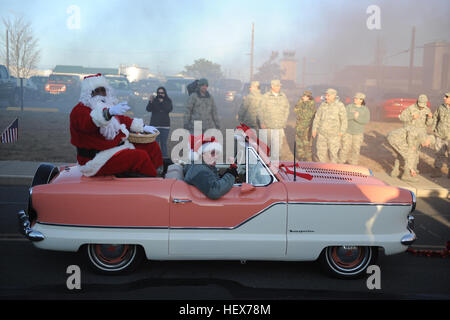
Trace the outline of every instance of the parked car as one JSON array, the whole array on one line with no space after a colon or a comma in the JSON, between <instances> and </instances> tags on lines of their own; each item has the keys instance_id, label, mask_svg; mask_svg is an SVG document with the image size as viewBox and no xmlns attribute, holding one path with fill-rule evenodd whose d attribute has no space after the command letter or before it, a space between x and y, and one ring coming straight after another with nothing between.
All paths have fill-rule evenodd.
<instances>
[{"instance_id":1,"label":"parked car","mask_svg":"<svg viewBox=\"0 0 450 320\"><path fill-rule=\"evenodd\" d=\"M45 98L46 90L45 92L45 87L48 81L49 77L45 76L33 76L26 80L26 82L24 96L27 99L35 99L40 100Z\"/></svg>"},{"instance_id":2,"label":"parked car","mask_svg":"<svg viewBox=\"0 0 450 320\"><path fill-rule=\"evenodd\" d=\"M72 98L79 97L80 90L81 86L81 81L79 76L75 75L55 74L51 74L48 79L46 86L45 84L45 89L48 98Z\"/></svg>"},{"instance_id":3,"label":"parked car","mask_svg":"<svg viewBox=\"0 0 450 320\"><path fill-rule=\"evenodd\" d=\"M145 79L134 82L131 83L131 88L134 92L135 96L145 101L148 101L153 94L156 93L157 88L161 86L162 85L161 81L157 79L153 79L149 78L150 79Z\"/></svg>"},{"instance_id":4,"label":"parked car","mask_svg":"<svg viewBox=\"0 0 450 320\"><path fill-rule=\"evenodd\" d=\"M409 106L416 103L418 98L418 94L396 93L389 93L384 95L381 108L381 120L388 120L397 119L403 110ZM430 101L426 104L430 107Z\"/></svg>"},{"instance_id":5,"label":"parked car","mask_svg":"<svg viewBox=\"0 0 450 320\"><path fill-rule=\"evenodd\" d=\"M164 85L165 89L166 87L167 95L172 99L173 109L172 114L184 114L185 106L187 100L189 95L186 87L196 79L190 78L169 78Z\"/></svg>"},{"instance_id":6,"label":"parked car","mask_svg":"<svg viewBox=\"0 0 450 320\"><path fill-rule=\"evenodd\" d=\"M0 107L15 107L19 106L20 102L20 95L19 90L16 79L10 76L8 70L5 65L0 65Z\"/></svg>"},{"instance_id":7,"label":"parked car","mask_svg":"<svg viewBox=\"0 0 450 320\"><path fill-rule=\"evenodd\" d=\"M219 79L214 85L214 90L213 90L215 97L218 101L228 103L232 103L234 100L237 93L241 91L242 87L242 83L240 80L236 79Z\"/></svg>"},{"instance_id":8,"label":"parked car","mask_svg":"<svg viewBox=\"0 0 450 320\"><path fill-rule=\"evenodd\" d=\"M133 109L130 111L134 112L139 111L135 109L138 106L140 98L137 97L133 91L128 80L125 76L117 76L105 75L105 77L112 88L115 96L119 101L124 102L128 102L128 105Z\"/></svg>"},{"instance_id":9,"label":"parked car","mask_svg":"<svg viewBox=\"0 0 450 320\"><path fill-rule=\"evenodd\" d=\"M256 144L247 141L242 148L237 148L239 178L228 193L218 200L210 200L199 190L183 181L182 170L178 177L120 178L115 176L83 177L77 165L59 167L49 164L41 164L35 175L30 189L28 207L18 213L20 230L37 248L60 251L83 252L90 266L99 272L113 274L133 270L143 257L152 260L240 260L319 261L326 271L337 277L350 278L364 275L368 266L375 263L380 248L388 255L404 252L416 238L412 228L415 194L408 190L391 186L374 177L369 169L358 166L305 162L297 163L295 172L291 163L272 164L264 153L259 153ZM219 171L225 171L228 165L218 164Z\"/></svg>"}]
</instances>

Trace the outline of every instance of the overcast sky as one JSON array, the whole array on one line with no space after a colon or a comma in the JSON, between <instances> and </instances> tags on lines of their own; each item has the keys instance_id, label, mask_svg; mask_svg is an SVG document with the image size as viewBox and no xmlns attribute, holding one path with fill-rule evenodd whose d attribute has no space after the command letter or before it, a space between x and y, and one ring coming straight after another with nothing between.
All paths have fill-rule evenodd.
<instances>
[{"instance_id":1,"label":"overcast sky","mask_svg":"<svg viewBox=\"0 0 450 320\"><path fill-rule=\"evenodd\" d=\"M159 0L117 0L94 1L74 0L0 0L0 16L6 17L12 14L22 15L31 24L41 50L40 68L52 68L57 64L93 67L116 67L120 64L148 67L151 71L166 74L179 72L199 58L204 58L220 64L227 75L244 79L249 75L251 27L255 22L255 69L270 57L272 51L295 50L299 62L304 55L312 69L318 66L334 69L350 64L367 64L373 62L377 38L381 40L386 58L384 63L406 65L409 60L408 54L395 54L410 47L412 26L416 26L416 47L434 41L450 41L450 0L393 0L389 1L343 0L270 0ZM366 11L371 4L379 8L380 25L370 31L366 22L374 15ZM415 64L422 65L422 50L417 48ZM0 31L4 35L4 28L1 24Z\"/></svg>"}]
</instances>

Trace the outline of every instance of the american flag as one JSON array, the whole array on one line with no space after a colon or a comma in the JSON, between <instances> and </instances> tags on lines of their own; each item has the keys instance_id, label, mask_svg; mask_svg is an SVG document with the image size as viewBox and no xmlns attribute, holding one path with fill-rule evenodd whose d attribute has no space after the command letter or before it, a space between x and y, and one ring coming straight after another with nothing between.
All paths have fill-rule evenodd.
<instances>
[{"instance_id":1,"label":"american flag","mask_svg":"<svg viewBox=\"0 0 450 320\"><path fill-rule=\"evenodd\" d=\"M18 138L18 118L16 118L3 132L1 135L0 139L0 143L14 143Z\"/></svg>"}]
</instances>

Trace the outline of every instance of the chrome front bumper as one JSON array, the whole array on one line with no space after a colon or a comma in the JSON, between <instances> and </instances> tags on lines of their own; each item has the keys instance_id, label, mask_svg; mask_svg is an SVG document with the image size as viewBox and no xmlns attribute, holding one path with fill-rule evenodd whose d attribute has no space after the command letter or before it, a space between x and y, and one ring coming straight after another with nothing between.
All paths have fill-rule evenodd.
<instances>
[{"instance_id":1,"label":"chrome front bumper","mask_svg":"<svg viewBox=\"0 0 450 320\"><path fill-rule=\"evenodd\" d=\"M41 232L33 230L31 227L31 224L28 216L23 209L17 213L19 228L19 232L23 234L25 237L31 241L35 242L44 240L45 238L43 234Z\"/></svg>"},{"instance_id":2,"label":"chrome front bumper","mask_svg":"<svg viewBox=\"0 0 450 320\"><path fill-rule=\"evenodd\" d=\"M408 224L407 228L410 233L402 237L401 242L402 245L408 246L412 244L412 243L416 241L417 237L413 230L414 228L414 218L412 215L408 215L407 220L408 218Z\"/></svg>"}]
</instances>

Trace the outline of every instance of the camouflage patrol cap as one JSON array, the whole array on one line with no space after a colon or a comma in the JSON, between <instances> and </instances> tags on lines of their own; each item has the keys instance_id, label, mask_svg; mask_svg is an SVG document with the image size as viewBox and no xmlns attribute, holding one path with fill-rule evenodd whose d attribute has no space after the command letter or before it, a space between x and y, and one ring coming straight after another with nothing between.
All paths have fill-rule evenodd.
<instances>
[{"instance_id":1,"label":"camouflage patrol cap","mask_svg":"<svg viewBox=\"0 0 450 320\"><path fill-rule=\"evenodd\" d=\"M426 95L425 94L421 94L420 96L419 94L418 100L417 102L418 106L422 107L426 107L427 105L428 99Z\"/></svg>"},{"instance_id":2,"label":"camouflage patrol cap","mask_svg":"<svg viewBox=\"0 0 450 320\"><path fill-rule=\"evenodd\" d=\"M302 96L305 96L312 97L312 91L308 90L306 90L304 91Z\"/></svg>"},{"instance_id":3,"label":"camouflage patrol cap","mask_svg":"<svg viewBox=\"0 0 450 320\"><path fill-rule=\"evenodd\" d=\"M253 87L259 87L260 85L259 81L251 81L250 86Z\"/></svg>"},{"instance_id":4,"label":"camouflage patrol cap","mask_svg":"<svg viewBox=\"0 0 450 320\"><path fill-rule=\"evenodd\" d=\"M355 98L364 100L366 96L365 95L364 93L358 92L357 92L354 97Z\"/></svg>"},{"instance_id":5,"label":"camouflage patrol cap","mask_svg":"<svg viewBox=\"0 0 450 320\"><path fill-rule=\"evenodd\" d=\"M281 87L281 83L280 80L271 80L271 86L274 87Z\"/></svg>"},{"instance_id":6,"label":"camouflage patrol cap","mask_svg":"<svg viewBox=\"0 0 450 320\"><path fill-rule=\"evenodd\" d=\"M327 89L325 93L329 95L337 95L337 90L330 88L328 89Z\"/></svg>"},{"instance_id":7,"label":"camouflage patrol cap","mask_svg":"<svg viewBox=\"0 0 450 320\"><path fill-rule=\"evenodd\" d=\"M449 97L450 97L450 92L448 92L444 94L444 96Z\"/></svg>"}]
</instances>

